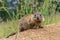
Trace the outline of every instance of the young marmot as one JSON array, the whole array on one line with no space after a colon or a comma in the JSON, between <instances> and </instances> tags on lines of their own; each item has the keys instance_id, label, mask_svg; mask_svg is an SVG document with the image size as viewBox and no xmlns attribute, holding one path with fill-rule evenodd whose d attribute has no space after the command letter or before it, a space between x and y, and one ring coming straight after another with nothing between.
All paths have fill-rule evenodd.
<instances>
[{"instance_id":1,"label":"young marmot","mask_svg":"<svg viewBox=\"0 0 60 40\"><path fill-rule=\"evenodd\" d=\"M41 25L41 24L44 20L44 19L43 15L39 12L36 12L36 13L24 16L19 20L19 23L18 32L22 32L22 31L30 29L33 29L36 28L34 29L39 28L43 28ZM8 35L7 39L9 37ZM15 34L15 33L14 32L14 34ZM12 35L13 35L13 34L12 33Z\"/></svg>"},{"instance_id":2,"label":"young marmot","mask_svg":"<svg viewBox=\"0 0 60 40\"><path fill-rule=\"evenodd\" d=\"M43 15L39 12L36 12L36 13L28 15L27 15L23 17L19 20L19 31L23 31L28 29L37 28L42 28L41 24L44 20L44 19Z\"/></svg>"}]
</instances>

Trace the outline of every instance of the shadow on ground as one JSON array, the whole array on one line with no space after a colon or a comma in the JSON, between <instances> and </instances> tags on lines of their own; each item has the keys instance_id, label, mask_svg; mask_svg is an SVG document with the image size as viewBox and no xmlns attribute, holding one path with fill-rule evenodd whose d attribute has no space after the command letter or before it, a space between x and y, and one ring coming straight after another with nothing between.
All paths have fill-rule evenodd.
<instances>
[{"instance_id":1,"label":"shadow on ground","mask_svg":"<svg viewBox=\"0 0 60 40\"><path fill-rule=\"evenodd\" d=\"M22 32L19 34L19 38L17 39L22 40L60 40L60 23L56 23L54 24L48 25L42 29L32 29ZM4 38L0 39L1 40L15 40L16 36L17 35L12 35L14 36L10 36L9 38Z\"/></svg>"}]
</instances>

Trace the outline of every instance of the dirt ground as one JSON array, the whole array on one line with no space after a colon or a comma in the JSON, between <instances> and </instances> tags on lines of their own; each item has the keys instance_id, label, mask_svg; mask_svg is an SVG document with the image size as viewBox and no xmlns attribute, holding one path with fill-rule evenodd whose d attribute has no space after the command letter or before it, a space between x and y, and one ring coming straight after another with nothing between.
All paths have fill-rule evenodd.
<instances>
[{"instance_id":1,"label":"dirt ground","mask_svg":"<svg viewBox=\"0 0 60 40\"><path fill-rule=\"evenodd\" d=\"M48 25L41 29L42 28L38 29L33 29L27 30L23 32L20 33L18 39L21 40L60 40L60 23L54 23L56 24L52 24ZM15 40L16 36L17 35L12 35L14 36L10 36L9 38L4 38L0 39L1 40Z\"/></svg>"}]
</instances>

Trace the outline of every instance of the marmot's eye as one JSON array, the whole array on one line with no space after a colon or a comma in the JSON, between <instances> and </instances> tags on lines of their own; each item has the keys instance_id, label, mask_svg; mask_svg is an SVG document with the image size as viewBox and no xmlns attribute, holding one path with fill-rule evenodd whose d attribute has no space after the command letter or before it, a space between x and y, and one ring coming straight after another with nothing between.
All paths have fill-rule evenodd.
<instances>
[{"instance_id":1,"label":"marmot's eye","mask_svg":"<svg viewBox=\"0 0 60 40\"><path fill-rule=\"evenodd\" d=\"M36 18L36 15L34 15L34 18Z\"/></svg>"},{"instance_id":2,"label":"marmot's eye","mask_svg":"<svg viewBox=\"0 0 60 40\"><path fill-rule=\"evenodd\" d=\"M41 13L40 16L42 16Z\"/></svg>"}]
</instances>

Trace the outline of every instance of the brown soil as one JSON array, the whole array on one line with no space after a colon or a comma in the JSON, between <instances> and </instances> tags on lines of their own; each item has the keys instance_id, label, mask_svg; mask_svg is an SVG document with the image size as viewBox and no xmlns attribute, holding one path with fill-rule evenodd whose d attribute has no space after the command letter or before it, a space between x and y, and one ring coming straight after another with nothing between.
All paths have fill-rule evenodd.
<instances>
[{"instance_id":1,"label":"brown soil","mask_svg":"<svg viewBox=\"0 0 60 40\"><path fill-rule=\"evenodd\" d=\"M45 27L41 29L42 28L38 29L33 29L27 30L23 32L22 31L19 35L19 38L17 39L22 40L60 40L60 23L56 23L54 24L48 25ZM8 37L10 38L4 38L0 39L1 40L15 40L16 36L16 35L12 36Z\"/></svg>"}]
</instances>

